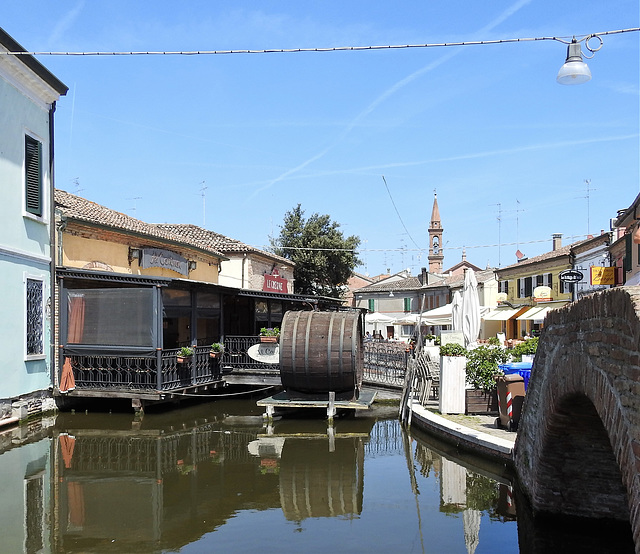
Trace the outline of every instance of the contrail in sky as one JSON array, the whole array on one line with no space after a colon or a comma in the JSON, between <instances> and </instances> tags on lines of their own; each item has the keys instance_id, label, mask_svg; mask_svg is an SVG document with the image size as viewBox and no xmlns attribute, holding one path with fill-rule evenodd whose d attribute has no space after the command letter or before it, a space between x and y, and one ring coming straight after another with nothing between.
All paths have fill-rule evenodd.
<instances>
[{"instance_id":1,"label":"contrail in sky","mask_svg":"<svg viewBox=\"0 0 640 554\"><path fill-rule=\"evenodd\" d=\"M459 54L461 50L451 50L433 62L409 75L396 83L378 97L353 119L333 142L318 153L300 164L269 181L263 186L253 192L250 198L293 175L324 156L338 144L357 126L359 122L370 114L382 103L420 76L430 71ZM533 0L520 0L503 12L495 19L477 32L479 33L488 32L507 19Z\"/></svg>"}]
</instances>

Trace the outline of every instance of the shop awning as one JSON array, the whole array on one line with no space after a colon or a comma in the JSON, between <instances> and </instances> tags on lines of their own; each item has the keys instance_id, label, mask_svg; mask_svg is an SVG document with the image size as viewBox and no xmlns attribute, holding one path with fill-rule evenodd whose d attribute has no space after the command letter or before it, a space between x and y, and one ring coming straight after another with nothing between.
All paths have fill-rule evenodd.
<instances>
[{"instance_id":1,"label":"shop awning","mask_svg":"<svg viewBox=\"0 0 640 554\"><path fill-rule=\"evenodd\" d=\"M521 315L517 317L517 320L526 320L543 319L544 315L541 317L536 316L541 312L546 312L546 307L542 306L536 306L529 309Z\"/></svg>"},{"instance_id":2,"label":"shop awning","mask_svg":"<svg viewBox=\"0 0 640 554\"><path fill-rule=\"evenodd\" d=\"M516 319L520 320L544 320L544 319L549 311L560 308L566 305L566 302L555 302L552 304L546 305L533 307L524 314Z\"/></svg>"},{"instance_id":3,"label":"shop awning","mask_svg":"<svg viewBox=\"0 0 640 554\"><path fill-rule=\"evenodd\" d=\"M510 307L506 308L497 308L491 311L482 318L486 321L504 321L509 320L515 317L519 314L522 313L525 308L513 308Z\"/></svg>"}]
</instances>

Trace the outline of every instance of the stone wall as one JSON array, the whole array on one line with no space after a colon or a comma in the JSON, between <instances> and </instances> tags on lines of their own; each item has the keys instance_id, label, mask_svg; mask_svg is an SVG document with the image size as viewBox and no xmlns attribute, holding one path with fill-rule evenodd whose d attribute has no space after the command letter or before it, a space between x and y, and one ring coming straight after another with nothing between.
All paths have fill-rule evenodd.
<instances>
[{"instance_id":1,"label":"stone wall","mask_svg":"<svg viewBox=\"0 0 640 554\"><path fill-rule=\"evenodd\" d=\"M640 341L640 287L620 287L597 293L549 314L540 340L528 388L515 447L515 465L521 485L535 512L547 514L630 521L637 549L640 544Z\"/></svg>"}]
</instances>

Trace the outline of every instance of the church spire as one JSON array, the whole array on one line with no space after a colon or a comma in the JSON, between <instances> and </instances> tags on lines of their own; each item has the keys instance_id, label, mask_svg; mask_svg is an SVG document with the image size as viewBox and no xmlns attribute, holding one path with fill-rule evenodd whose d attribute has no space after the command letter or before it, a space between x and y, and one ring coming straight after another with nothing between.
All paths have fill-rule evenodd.
<instances>
[{"instance_id":1,"label":"church spire","mask_svg":"<svg viewBox=\"0 0 640 554\"><path fill-rule=\"evenodd\" d=\"M428 230L429 236L429 253L428 257L429 263L429 271L432 273L442 273L443 269L443 262L444 256L442 252L442 239L443 229L441 224L439 208L437 200L437 194L434 189L434 199L430 225Z\"/></svg>"}]
</instances>

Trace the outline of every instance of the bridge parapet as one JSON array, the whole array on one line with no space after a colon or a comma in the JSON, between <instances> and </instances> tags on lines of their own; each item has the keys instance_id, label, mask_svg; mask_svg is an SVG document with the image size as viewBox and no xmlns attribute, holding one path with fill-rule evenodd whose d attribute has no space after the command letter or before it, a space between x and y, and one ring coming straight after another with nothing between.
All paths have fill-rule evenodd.
<instances>
[{"instance_id":1,"label":"bridge parapet","mask_svg":"<svg viewBox=\"0 0 640 554\"><path fill-rule=\"evenodd\" d=\"M597 293L548 314L540 340L528 388L515 447L515 463L519 479L535 513L572 516L631 522L637 552L640 548L640 287L620 287Z\"/></svg>"}]
</instances>

